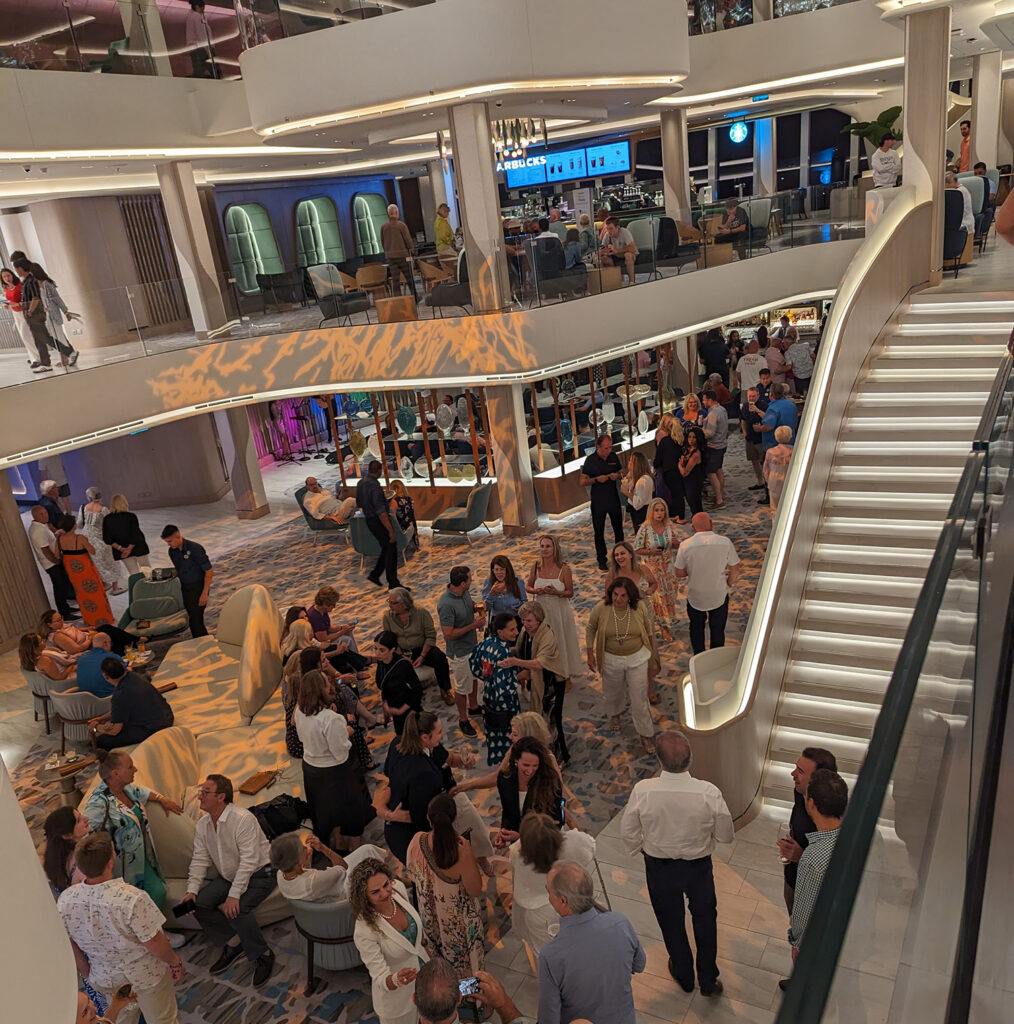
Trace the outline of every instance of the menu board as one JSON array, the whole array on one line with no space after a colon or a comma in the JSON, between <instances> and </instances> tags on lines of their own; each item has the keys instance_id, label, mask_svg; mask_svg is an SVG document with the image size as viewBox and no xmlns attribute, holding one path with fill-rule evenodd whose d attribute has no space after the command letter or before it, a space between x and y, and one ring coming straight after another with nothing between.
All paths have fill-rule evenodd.
<instances>
[{"instance_id":1,"label":"menu board","mask_svg":"<svg viewBox=\"0 0 1014 1024\"><path fill-rule=\"evenodd\" d=\"M558 182L626 173L631 169L630 143L626 139L598 146L546 153L498 161L496 170L506 174L506 184L509 189L516 189L554 182Z\"/></svg>"},{"instance_id":2,"label":"menu board","mask_svg":"<svg viewBox=\"0 0 1014 1024\"><path fill-rule=\"evenodd\" d=\"M630 145L628 140L623 140L612 143L587 148L586 153L589 172L592 176L598 177L628 172L630 168Z\"/></svg>"},{"instance_id":3,"label":"menu board","mask_svg":"<svg viewBox=\"0 0 1014 1024\"><path fill-rule=\"evenodd\" d=\"M585 148L547 154L546 177L548 182L568 180L586 177L586 153Z\"/></svg>"}]
</instances>

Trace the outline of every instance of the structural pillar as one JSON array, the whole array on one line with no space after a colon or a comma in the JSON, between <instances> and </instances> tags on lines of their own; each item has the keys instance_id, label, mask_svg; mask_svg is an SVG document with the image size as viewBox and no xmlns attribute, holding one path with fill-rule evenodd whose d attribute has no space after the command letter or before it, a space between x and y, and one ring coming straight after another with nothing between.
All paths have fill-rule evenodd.
<instances>
[{"instance_id":1,"label":"structural pillar","mask_svg":"<svg viewBox=\"0 0 1014 1024\"><path fill-rule=\"evenodd\" d=\"M508 536L524 536L535 532L538 526L532 470L529 454L527 429L522 386L516 384L486 387L485 392L491 433L494 461L504 534Z\"/></svg>"},{"instance_id":2,"label":"structural pillar","mask_svg":"<svg viewBox=\"0 0 1014 1024\"><path fill-rule=\"evenodd\" d=\"M217 278L210 240L204 218L191 163L186 162L156 164L156 171L170 231L180 267L183 287L188 301L197 339L207 339L226 324L227 316Z\"/></svg>"},{"instance_id":3,"label":"structural pillar","mask_svg":"<svg viewBox=\"0 0 1014 1024\"><path fill-rule=\"evenodd\" d=\"M444 202L449 206L449 221L452 227L456 230L460 223L453 173L448 162L446 169L444 161L439 159L429 162L427 166L433 195L434 211Z\"/></svg>"},{"instance_id":4,"label":"structural pillar","mask_svg":"<svg viewBox=\"0 0 1014 1024\"><path fill-rule=\"evenodd\" d=\"M933 203L930 232L926 247L928 282L935 286L941 279L943 240L943 182L950 41L951 12L948 6L908 14L905 20L905 66L903 112L904 155L903 160L903 185L916 188L917 199Z\"/></svg>"},{"instance_id":5,"label":"structural pillar","mask_svg":"<svg viewBox=\"0 0 1014 1024\"><path fill-rule=\"evenodd\" d=\"M0 471L0 550L4 551L0 563L0 591L4 596L0 604L0 652L10 650L16 647L22 634L35 631L40 617L50 604L10 483L8 473Z\"/></svg>"},{"instance_id":6,"label":"structural pillar","mask_svg":"<svg viewBox=\"0 0 1014 1024\"><path fill-rule=\"evenodd\" d=\"M1002 52L998 50L980 54L973 58L973 85L971 115L972 127L972 163L983 161L989 169L998 166L1002 81Z\"/></svg>"},{"instance_id":7,"label":"structural pillar","mask_svg":"<svg viewBox=\"0 0 1014 1024\"><path fill-rule=\"evenodd\" d=\"M156 75L171 77L173 73L162 25L155 0L133 0L129 4L119 3L121 17L126 35L132 50L149 50Z\"/></svg>"},{"instance_id":8,"label":"structural pillar","mask_svg":"<svg viewBox=\"0 0 1014 1024\"><path fill-rule=\"evenodd\" d=\"M236 506L237 518L243 520L260 518L269 514L270 510L264 489L262 476L246 406L238 406L215 412L223 457L227 465Z\"/></svg>"},{"instance_id":9,"label":"structural pillar","mask_svg":"<svg viewBox=\"0 0 1014 1024\"><path fill-rule=\"evenodd\" d=\"M500 312L510 306L511 294L500 214L498 183L495 171L489 112L486 103L469 103L449 108L455 178L473 308L476 313Z\"/></svg>"},{"instance_id":10,"label":"structural pillar","mask_svg":"<svg viewBox=\"0 0 1014 1024\"><path fill-rule=\"evenodd\" d=\"M777 191L777 153L775 123L774 118L763 118L754 122L754 193L761 195L774 195Z\"/></svg>"},{"instance_id":11,"label":"structural pillar","mask_svg":"<svg viewBox=\"0 0 1014 1024\"><path fill-rule=\"evenodd\" d=\"M1004 79L1001 84L1001 119L998 148L997 165L1014 163L1014 79Z\"/></svg>"},{"instance_id":12,"label":"structural pillar","mask_svg":"<svg viewBox=\"0 0 1014 1024\"><path fill-rule=\"evenodd\" d=\"M664 109L661 114L661 138L664 203L666 215L674 220L689 223L691 219L690 172L688 145L688 121L686 108Z\"/></svg>"}]
</instances>

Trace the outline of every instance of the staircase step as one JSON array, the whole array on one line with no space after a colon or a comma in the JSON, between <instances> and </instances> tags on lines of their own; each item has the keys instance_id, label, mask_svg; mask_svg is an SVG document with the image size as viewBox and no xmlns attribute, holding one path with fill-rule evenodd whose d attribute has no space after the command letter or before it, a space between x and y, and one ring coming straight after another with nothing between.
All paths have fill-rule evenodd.
<instances>
[{"instance_id":1,"label":"staircase step","mask_svg":"<svg viewBox=\"0 0 1014 1024\"><path fill-rule=\"evenodd\" d=\"M982 366L968 366L968 359L957 359L955 366L934 365L924 366L884 365L875 358L872 367L865 376L864 386L871 384L887 384L894 386L902 382L914 384L923 383L937 387L944 382L951 382L959 386L975 385L986 386L992 383L998 370L998 362Z\"/></svg>"},{"instance_id":2,"label":"staircase step","mask_svg":"<svg viewBox=\"0 0 1014 1024\"><path fill-rule=\"evenodd\" d=\"M857 775L867 752L869 741L868 737L849 738L833 732L822 732L819 728L805 729L797 729L776 724L772 738L770 753L773 760L792 763L804 747L811 745L821 746L831 750L837 760L840 773Z\"/></svg>"},{"instance_id":3,"label":"staircase step","mask_svg":"<svg viewBox=\"0 0 1014 1024\"><path fill-rule=\"evenodd\" d=\"M881 605L858 604L853 602L815 599L805 599L802 603L797 621L800 626L813 630L828 629L835 631L845 628L862 631L866 636L884 639L896 639L900 642L904 637L911 622L911 608L893 608Z\"/></svg>"},{"instance_id":4,"label":"staircase step","mask_svg":"<svg viewBox=\"0 0 1014 1024\"><path fill-rule=\"evenodd\" d=\"M836 465L832 469L829 482L834 490L864 492L874 492L884 489L903 488L906 492L945 497L950 505L961 471L950 466L897 466L883 467L866 464L848 465Z\"/></svg>"},{"instance_id":5,"label":"staircase step","mask_svg":"<svg viewBox=\"0 0 1014 1024\"><path fill-rule=\"evenodd\" d=\"M880 704L889 684L892 674L891 670L877 670L866 667L852 667L831 665L810 661L792 660L788 666L784 677L785 693L806 695L828 699L858 700L864 702Z\"/></svg>"},{"instance_id":6,"label":"staircase step","mask_svg":"<svg viewBox=\"0 0 1014 1024\"><path fill-rule=\"evenodd\" d=\"M873 587L880 576L897 576L914 577L923 581L932 556L932 551L901 547L878 547L874 550L867 544L832 543L820 541L814 547L810 570L823 569L833 571L850 571L860 577L868 579Z\"/></svg>"},{"instance_id":7,"label":"staircase step","mask_svg":"<svg viewBox=\"0 0 1014 1024\"><path fill-rule=\"evenodd\" d=\"M784 809L784 820L788 821L793 802L794 784L790 773L799 755L797 751L791 761L781 760L771 760L762 787L765 804ZM893 822L895 814L893 795L889 791L880 810L879 821L882 826L890 826ZM839 773L847 784L850 794L854 791L858 772L846 767L839 760ZM838 757L831 738L832 745L827 748Z\"/></svg>"},{"instance_id":8,"label":"staircase step","mask_svg":"<svg viewBox=\"0 0 1014 1024\"><path fill-rule=\"evenodd\" d=\"M934 547L940 535L940 522L908 519L885 519L872 525L868 517L825 516L818 529L818 542L843 543L854 537L857 541L868 540L872 546L886 545L910 548Z\"/></svg>"},{"instance_id":9,"label":"staircase step","mask_svg":"<svg viewBox=\"0 0 1014 1024\"><path fill-rule=\"evenodd\" d=\"M848 417L875 416L896 412L917 415L932 415L949 417L953 415L974 415L981 410L983 402L980 393L927 391L913 394L907 391L887 391L870 393L864 392L852 398L847 411Z\"/></svg>"},{"instance_id":10,"label":"staircase step","mask_svg":"<svg viewBox=\"0 0 1014 1024\"><path fill-rule=\"evenodd\" d=\"M788 695L783 698L778 712L777 721L779 727L809 732L817 730L824 734L832 734L844 737L861 738L868 743L880 711L880 704L857 701L829 701L819 697L807 695Z\"/></svg>"},{"instance_id":11,"label":"staircase step","mask_svg":"<svg viewBox=\"0 0 1014 1024\"><path fill-rule=\"evenodd\" d=\"M830 600L859 597L866 603L880 606L912 608L922 588L922 580L915 578L880 576L873 583L866 577L853 572L817 570L811 570L807 578L805 598L817 600Z\"/></svg>"},{"instance_id":12,"label":"staircase step","mask_svg":"<svg viewBox=\"0 0 1014 1024\"><path fill-rule=\"evenodd\" d=\"M835 490L830 491L825 498L824 511L857 517L890 518L900 517L912 520L929 520L941 525L953 499L942 494L938 495Z\"/></svg>"}]
</instances>

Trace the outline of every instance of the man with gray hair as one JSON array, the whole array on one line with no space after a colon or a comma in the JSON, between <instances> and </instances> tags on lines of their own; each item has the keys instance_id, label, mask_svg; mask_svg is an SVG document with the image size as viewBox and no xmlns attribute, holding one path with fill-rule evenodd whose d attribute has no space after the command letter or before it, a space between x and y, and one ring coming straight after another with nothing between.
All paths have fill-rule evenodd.
<instances>
[{"instance_id":1,"label":"man with gray hair","mask_svg":"<svg viewBox=\"0 0 1014 1024\"><path fill-rule=\"evenodd\" d=\"M439 957L433 957L420 968L415 980L413 999L418 1013L420 1024L459 1024L459 1005L464 995L459 984L459 979L450 963ZM485 971L476 971L478 986L474 993L475 999L496 1011L502 1024L536 1024L527 1017L523 1017L500 983Z\"/></svg>"},{"instance_id":2,"label":"man with gray hair","mask_svg":"<svg viewBox=\"0 0 1014 1024\"><path fill-rule=\"evenodd\" d=\"M547 876L546 887L550 903L560 917L560 933L542 949L539 958L539 1024L569 1024L579 1018L618 1024L635 1024L636 1019L630 975L642 972L646 964L646 955L629 921L619 912L601 912L595 902L592 878L577 862L561 861L553 866Z\"/></svg>"},{"instance_id":3,"label":"man with gray hair","mask_svg":"<svg viewBox=\"0 0 1014 1024\"><path fill-rule=\"evenodd\" d=\"M413 298L418 299L410 259L414 252L414 243L409 229L400 219L400 212L397 204L392 204L387 207L388 219L381 227L380 240L390 271L392 290L395 295L401 295L401 285L400 280L403 276Z\"/></svg>"},{"instance_id":4,"label":"man with gray hair","mask_svg":"<svg viewBox=\"0 0 1014 1024\"><path fill-rule=\"evenodd\" d=\"M656 748L662 771L659 777L636 783L621 821L621 837L629 854L643 853L649 897L669 955L668 971L686 993L694 990L694 958L686 935L684 899L689 903L697 951L696 972L702 996L714 996L723 992L717 965L717 905L711 856L716 842L733 842L734 830L731 815L719 790L713 784L691 777L692 750L684 733L672 729L656 737Z\"/></svg>"}]
</instances>

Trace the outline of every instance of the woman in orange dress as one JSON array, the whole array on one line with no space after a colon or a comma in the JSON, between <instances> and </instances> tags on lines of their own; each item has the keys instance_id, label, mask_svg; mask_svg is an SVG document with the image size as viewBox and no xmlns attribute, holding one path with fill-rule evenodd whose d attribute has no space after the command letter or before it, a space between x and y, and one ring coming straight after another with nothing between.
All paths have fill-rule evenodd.
<instances>
[{"instance_id":1,"label":"woman in orange dress","mask_svg":"<svg viewBox=\"0 0 1014 1024\"><path fill-rule=\"evenodd\" d=\"M63 565L74 588L82 617L86 624L93 627L113 623L113 616L105 591L105 586L92 559L94 548L87 538L76 533L77 522L73 515L63 515L56 525L63 532L56 538Z\"/></svg>"}]
</instances>

